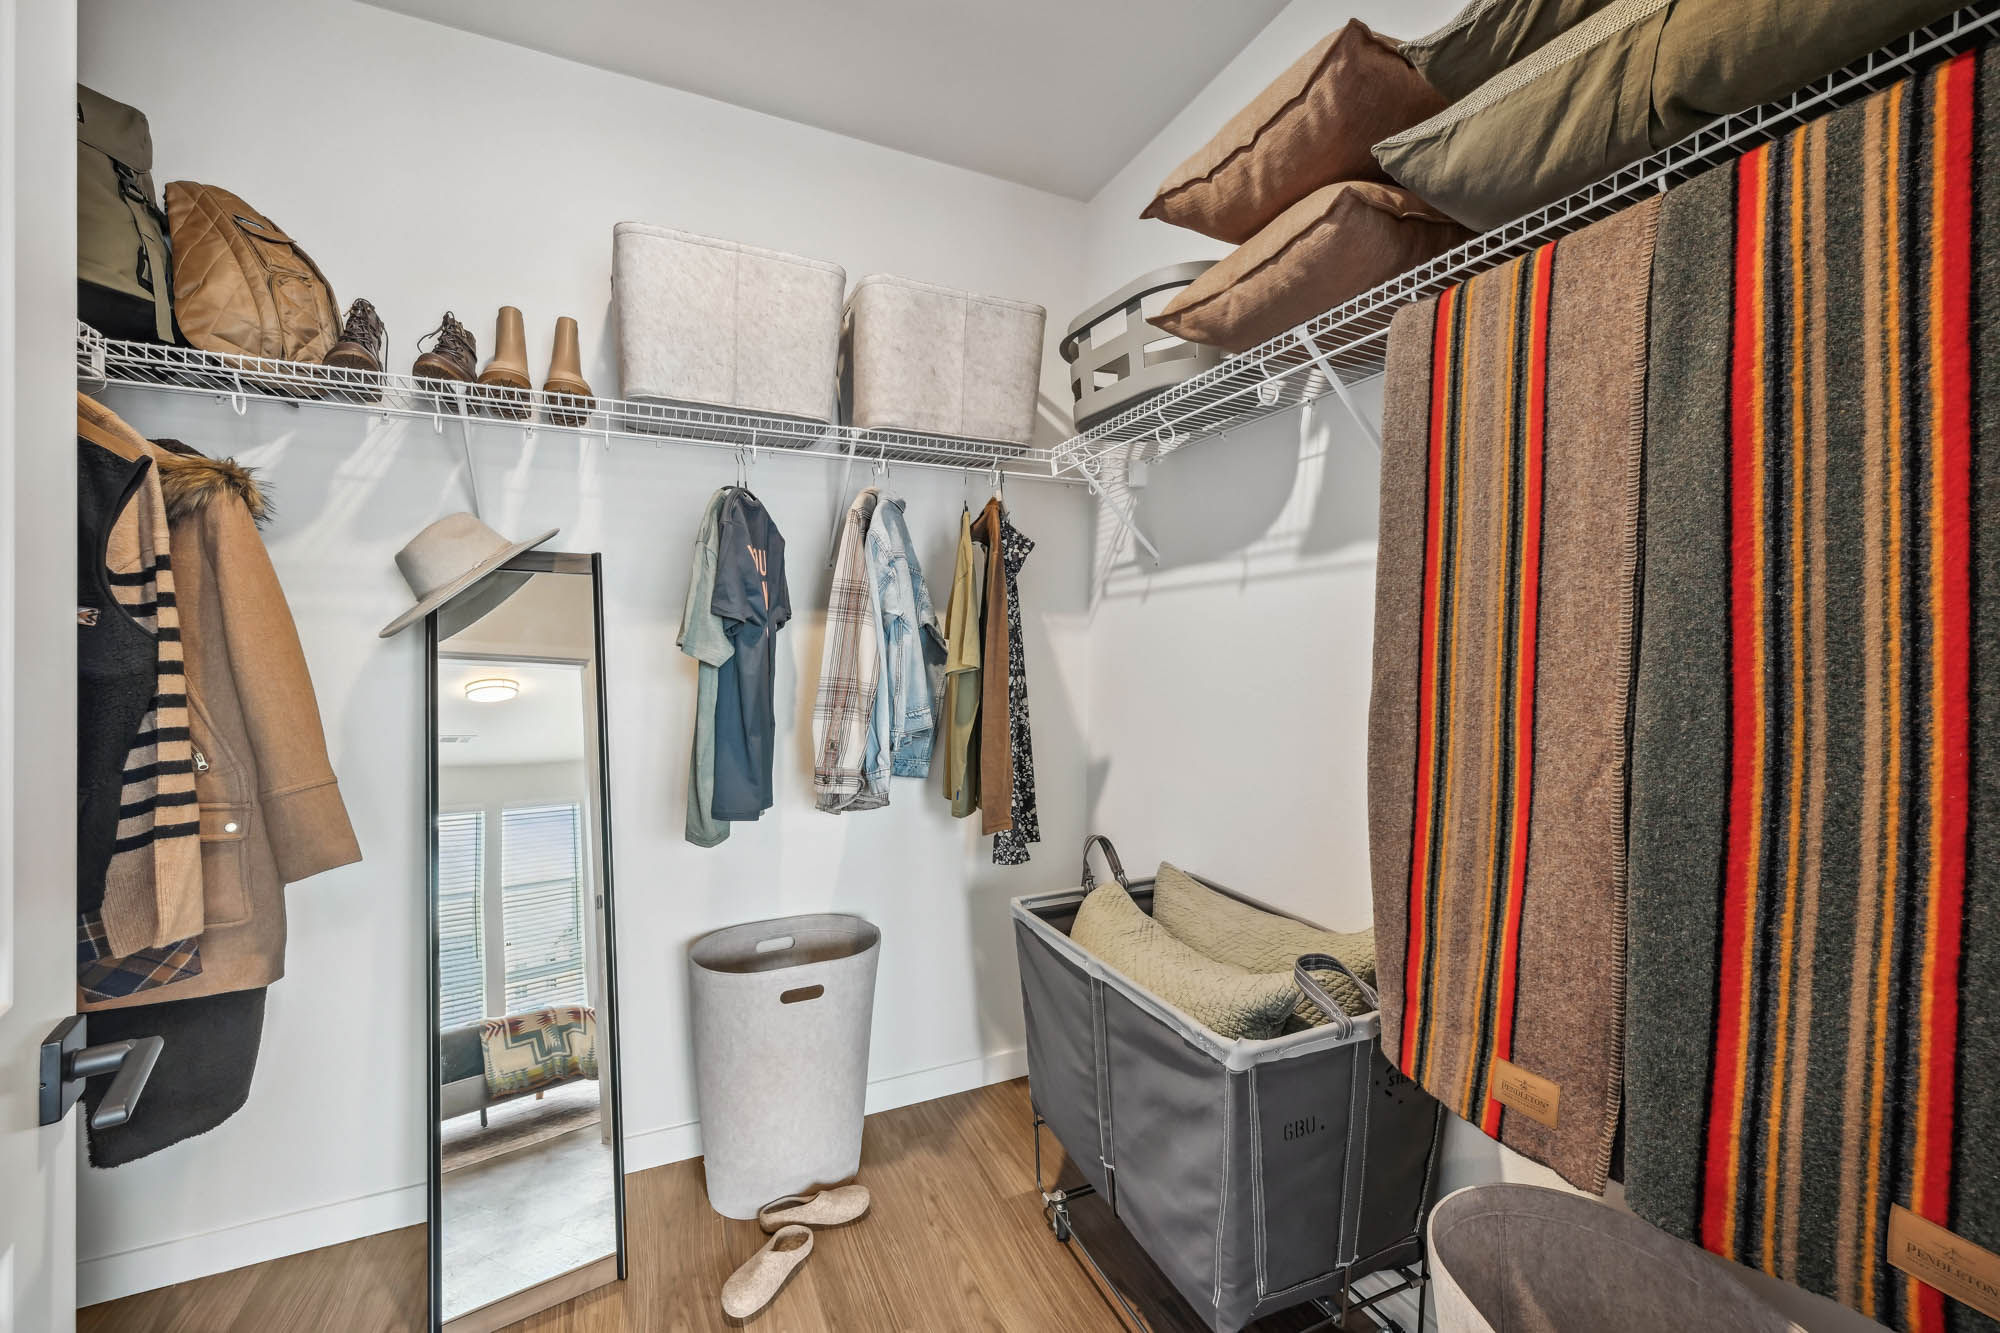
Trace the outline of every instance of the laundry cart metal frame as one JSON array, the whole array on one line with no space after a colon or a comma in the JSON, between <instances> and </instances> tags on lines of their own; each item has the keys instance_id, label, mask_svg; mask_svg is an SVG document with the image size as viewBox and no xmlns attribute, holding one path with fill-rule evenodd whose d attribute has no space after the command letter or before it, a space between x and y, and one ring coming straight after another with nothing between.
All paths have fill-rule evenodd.
<instances>
[{"instance_id":1,"label":"laundry cart metal frame","mask_svg":"<svg viewBox=\"0 0 2000 1333\"><path fill-rule=\"evenodd\" d=\"M1366 1314L1384 1333L1422 1333L1427 1319L1429 1272L1426 1224L1419 1236L1419 1257L1413 1262L1372 1270L1362 1276L1375 1277L1394 1274L1393 1284L1365 1294L1356 1291L1351 1280L1342 1283L1338 1301L1327 1295L1307 1301L1323 1317L1297 1333L1337 1333L1350 1327L1349 1320L1356 1313ZM1136 1333L1152 1333L1151 1326L1119 1281L1111 1275L1078 1233L1070 1212L1073 1201L1098 1193L1088 1181L1065 1189L1044 1178L1042 1132L1047 1122L1039 1113L1032 1116L1036 1186L1043 1202L1043 1215L1055 1239L1078 1253L1100 1287L1114 1300L1121 1320ZM1409 1331L1380 1307L1385 1301L1409 1291L1416 1292L1416 1321Z\"/></svg>"},{"instance_id":2,"label":"laundry cart metal frame","mask_svg":"<svg viewBox=\"0 0 2000 1333\"><path fill-rule=\"evenodd\" d=\"M1442 1107L1390 1065L1379 1049L1377 1013L1348 1016L1329 998L1311 996L1333 1021L1266 1040L1225 1039L1079 947L1067 935L1092 881L1086 871L1082 888L1015 899L1012 905L1023 997L1038 1183L1047 1222L1059 1242L1078 1243L1071 1202L1095 1195L1201 1324L1222 1333L1283 1309L1314 1304L1333 1319L1363 1307L1382 1323L1381 1301L1414 1285L1423 1299L1424 1237L1443 1118ZM1040 1158L1045 1125L1084 1184L1072 1188L1047 1178ZM1137 1329L1147 1323L1084 1243L1078 1249ZM1142 910L1151 910L1151 880L1125 883ZM1354 1284L1375 1273L1396 1290L1359 1294ZM1207 887L1266 912L1270 907L1203 879ZM1310 968L1334 966L1332 959L1307 958Z\"/></svg>"}]
</instances>

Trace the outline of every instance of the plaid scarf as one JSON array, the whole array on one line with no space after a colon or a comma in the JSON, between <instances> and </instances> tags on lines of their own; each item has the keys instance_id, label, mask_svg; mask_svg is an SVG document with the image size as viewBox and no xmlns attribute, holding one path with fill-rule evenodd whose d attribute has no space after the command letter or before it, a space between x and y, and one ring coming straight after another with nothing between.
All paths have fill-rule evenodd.
<instances>
[{"instance_id":1,"label":"plaid scarf","mask_svg":"<svg viewBox=\"0 0 2000 1333\"><path fill-rule=\"evenodd\" d=\"M886 791L872 789L862 773L880 669L881 627L865 549L866 534L880 495L873 487L858 493L848 509L841 530L829 600L821 670L814 706L815 790L817 808L830 814L886 804Z\"/></svg>"}]
</instances>

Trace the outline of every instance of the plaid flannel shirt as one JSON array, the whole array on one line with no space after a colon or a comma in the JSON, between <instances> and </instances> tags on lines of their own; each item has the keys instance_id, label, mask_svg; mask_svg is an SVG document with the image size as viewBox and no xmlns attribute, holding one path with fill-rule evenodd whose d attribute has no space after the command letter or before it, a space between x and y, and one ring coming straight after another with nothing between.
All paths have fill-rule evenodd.
<instances>
[{"instance_id":1,"label":"plaid flannel shirt","mask_svg":"<svg viewBox=\"0 0 2000 1333\"><path fill-rule=\"evenodd\" d=\"M873 487L858 493L847 511L840 535L828 604L821 670L813 711L815 755L814 787L817 809L831 813L886 804L886 780L871 792L863 771L881 669L882 632L877 601L866 557L866 534L880 495Z\"/></svg>"}]
</instances>

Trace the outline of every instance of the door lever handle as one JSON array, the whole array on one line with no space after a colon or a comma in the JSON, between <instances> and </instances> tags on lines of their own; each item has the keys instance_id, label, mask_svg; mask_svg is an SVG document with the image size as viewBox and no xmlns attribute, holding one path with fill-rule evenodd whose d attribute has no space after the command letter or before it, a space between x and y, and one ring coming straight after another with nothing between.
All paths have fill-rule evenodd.
<instances>
[{"instance_id":1,"label":"door lever handle","mask_svg":"<svg viewBox=\"0 0 2000 1333\"><path fill-rule=\"evenodd\" d=\"M149 1036L86 1047L86 1020L82 1014L64 1018L42 1043L40 1054L40 1124L55 1124L75 1103L88 1079L111 1073L113 1082L89 1121L92 1129L109 1129L129 1122L164 1048L164 1038Z\"/></svg>"},{"instance_id":2,"label":"door lever handle","mask_svg":"<svg viewBox=\"0 0 2000 1333\"><path fill-rule=\"evenodd\" d=\"M111 1085L89 1120L90 1128L100 1130L117 1127L128 1122L135 1111L164 1046L164 1038L154 1035L88 1047L73 1054L68 1062L70 1077L80 1081L105 1073L115 1073Z\"/></svg>"}]
</instances>

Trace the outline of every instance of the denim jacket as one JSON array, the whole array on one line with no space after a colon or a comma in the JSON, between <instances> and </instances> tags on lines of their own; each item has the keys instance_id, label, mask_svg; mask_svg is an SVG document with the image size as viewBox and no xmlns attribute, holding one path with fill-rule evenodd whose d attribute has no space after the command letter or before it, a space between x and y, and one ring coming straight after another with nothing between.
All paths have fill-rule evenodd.
<instances>
[{"instance_id":1,"label":"denim jacket","mask_svg":"<svg viewBox=\"0 0 2000 1333\"><path fill-rule=\"evenodd\" d=\"M935 702L941 683L946 644L903 516L904 501L885 497L878 506L866 538L868 566L881 612L888 748L893 775L923 777L929 773L936 726ZM877 716L874 729L879 736L884 718Z\"/></svg>"}]
</instances>

